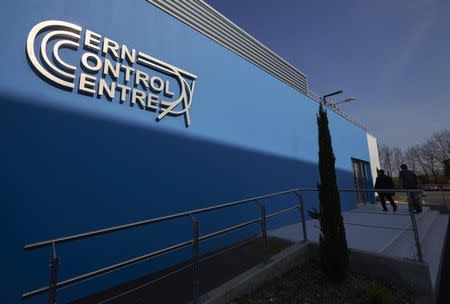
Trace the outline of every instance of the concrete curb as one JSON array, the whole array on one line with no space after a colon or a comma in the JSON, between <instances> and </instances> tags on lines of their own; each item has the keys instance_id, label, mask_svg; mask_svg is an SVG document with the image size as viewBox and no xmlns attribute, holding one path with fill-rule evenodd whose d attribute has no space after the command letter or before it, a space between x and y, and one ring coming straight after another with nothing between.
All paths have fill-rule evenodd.
<instances>
[{"instance_id":1,"label":"concrete curb","mask_svg":"<svg viewBox=\"0 0 450 304\"><path fill-rule=\"evenodd\" d=\"M261 264L254 267L224 284L202 296L199 302L205 304L223 304L228 303L235 298L248 293L257 288L264 283L267 282L291 269L296 266L301 266L309 260L310 254L310 247L308 242L303 242L291 246L269 259L266 264Z\"/></svg>"},{"instance_id":2,"label":"concrete curb","mask_svg":"<svg viewBox=\"0 0 450 304\"><path fill-rule=\"evenodd\" d=\"M379 280L392 281L413 293L416 303L421 304L426 304L433 303L433 289L428 263L421 263L414 260L405 259L382 255L377 253L354 249L349 250L350 268L351 271L368 277L369 278ZM310 243L310 258L319 261L319 245L316 243Z\"/></svg>"},{"instance_id":3,"label":"concrete curb","mask_svg":"<svg viewBox=\"0 0 450 304\"><path fill-rule=\"evenodd\" d=\"M412 292L416 300L416 304L426 304L433 303L434 298L433 293L433 289L428 264L405 259L386 256L375 253L359 250L352 249L350 252L350 270L373 279L394 281L400 286ZM280 253L269 259L267 263L256 266L226 283L202 296L199 303L206 304L223 304L231 302L233 299L249 293L263 284L282 274L296 266L301 266L310 260L319 260L319 244L311 242L304 242L293 245Z\"/></svg>"},{"instance_id":4,"label":"concrete curb","mask_svg":"<svg viewBox=\"0 0 450 304\"><path fill-rule=\"evenodd\" d=\"M448 231L449 219L446 213L440 213L440 216L447 216L447 224L444 231L445 235L443 239L444 241L440 251L439 267L438 269L436 278L435 283L433 287L433 303L436 303L440 289L440 281L445 258L445 252L447 247L448 237L449 239Z\"/></svg>"}]
</instances>

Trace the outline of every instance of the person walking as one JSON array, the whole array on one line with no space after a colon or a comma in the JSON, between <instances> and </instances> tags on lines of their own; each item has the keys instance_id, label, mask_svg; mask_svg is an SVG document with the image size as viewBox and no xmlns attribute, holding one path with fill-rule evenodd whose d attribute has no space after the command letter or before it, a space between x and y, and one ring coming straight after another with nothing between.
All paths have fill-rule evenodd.
<instances>
[{"instance_id":1,"label":"person walking","mask_svg":"<svg viewBox=\"0 0 450 304\"><path fill-rule=\"evenodd\" d=\"M419 183L417 177L415 173L409 170L406 164L402 164L400 167L401 169L399 173L399 178L401 186L404 189L419 189ZM422 211L421 200L418 192L408 192L408 198L411 203L412 206L416 212L417 213L423 212Z\"/></svg>"},{"instance_id":2,"label":"person walking","mask_svg":"<svg viewBox=\"0 0 450 304\"><path fill-rule=\"evenodd\" d=\"M393 189L394 185L393 181L391 177L386 175L385 174L384 170L377 170L377 176L374 188L377 189ZM378 192L379 197L384 211L388 211L388 209L386 205L386 199L389 201L395 213L397 210L397 206L393 198L393 193L387 192Z\"/></svg>"}]
</instances>

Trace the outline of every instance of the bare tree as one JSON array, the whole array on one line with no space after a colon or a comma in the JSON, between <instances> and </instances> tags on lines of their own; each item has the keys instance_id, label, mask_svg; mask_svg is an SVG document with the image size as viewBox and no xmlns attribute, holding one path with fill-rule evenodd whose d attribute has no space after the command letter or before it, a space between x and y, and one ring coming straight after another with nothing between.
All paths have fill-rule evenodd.
<instances>
[{"instance_id":1,"label":"bare tree","mask_svg":"<svg viewBox=\"0 0 450 304\"><path fill-rule=\"evenodd\" d=\"M392 148L386 145L381 145L379 152L381 167L386 170L387 174L391 176L396 175L401 164L406 163L409 168L419 174L424 174L428 179L431 178L432 182L436 182L438 176L443 173L450 163L450 129L445 129L434 134L426 140L424 144L420 145L411 146L404 151L397 147Z\"/></svg>"},{"instance_id":2,"label":"bare tree","mask_svg":"<svg viewBox=\"0 0 450 304\"><path fill-rule=\"evenodd\" d=\"M380 150L379 148L380 164L382 168L379 169L384 169L388 175L392 176L392 166L393 152L391 148L386 145L381 145Z\"/></svg>"},{"instance_id":3,"label":"bare tree","mask_svg":"<svg viewBox=\"0 0 450 304\"><path fill-rule=\"evenodd\" d=\"M437 132L432 135L431 139L434 143L436 151L437 149L437 154L438 160L442 163L446 160L450 160L450 130L448 129L444 129L444 130Z\"/></svg>"},{"instance_id":4,"label":"bare tree","mask_svg":"<svg viewBox=\"0 0 450 304\"><path fill-rule=\"evenodd\" d=\"M404 160L406 164L408 167L409 168L417 174L422 173L420 169L420 165L419 161L417 157L417 150L415 146L410 146L404 153Z\"/></svg>"},{"instance_id":5,"label":"bare tree","mask_svg":"<svg viewBox=\"0 0 450 304\"><path fill-rule=\"evenodd\" d=\"M439 172L439 168L440 164L437 157L437 152L435 148L434 143L430 140L426 140L428 141L424 144L419 146L418 150L418 154L421 160L421 163L426 175L430 176L433 178L433 182L436 182L436 178Z\"/></svg>"},{"instance_id":6,"label":"bare tree","mask_svg":"<svg viewBox=\"0 0 450 304\"><path fill-rule=\"evenodd\" d=\"M404 155L402 150L398 147L394 147L391 151L392 151L392 159L391 161L393 173L396 177L397 176L400 169L401 164L405 163Z\"/></svg>"},{"instance_id":7,"label":"bare tree","mask_svg":"<svg viewBox=\"0 0 450 304\"><path fill-rule=\"evenodd\" d=\"M420 169L420 172L424 174L425 176L429 177L430 175L428 168L422 156L421 147L420 145L416 145L411 147L411 152L412 150L415 155L416 159Z\"/></svg>"}]
</instances>

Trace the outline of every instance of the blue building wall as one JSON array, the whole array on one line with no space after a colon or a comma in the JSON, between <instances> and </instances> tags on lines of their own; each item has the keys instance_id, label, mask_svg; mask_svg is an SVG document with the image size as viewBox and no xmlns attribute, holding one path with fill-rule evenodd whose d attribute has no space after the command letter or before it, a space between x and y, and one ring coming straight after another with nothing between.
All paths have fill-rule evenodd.
<instances>
[{"instance_id":1,"label":"blue building wall","mask_svg":"<svg viewBox=\"0 0 450 304\"><path fill-rule=\"evenodd\" d=\"M5 244L0 252L2 261L7 261L1 278L6 303L18 303L22 292L48 284L50 249L25 252L22 247L28 243L203 207L238 199L300 187L315 187L318 181L316 113L318 109L317 103L201 34L144 1L73 1L45 0L28 3L16 1L5 4L0 14L1 33L3 63L0 72L0 96L1 172L0 189L1 215L0 230ZM68 21L89 29L198 75L191 111L192 124L186 129L182 117L167 117L157 123L153 113L113 101L86 96L58 89L39 78L29 66L24 49L29 30L40 21L53 19ZM59 279L63 279L191 238L190 223L187 218L171 222L60 246L57 251L62 258ZM329 112L339 187L353 188L351 157L369 161L366 132L336 114ZM187 259L191 253L187 249L61 292L59 300L63 302ZM237 207L199 216L201 234L259 216L255 205ZM258 232L256 226L202 247L203 253ZM297 199L289 195L265 202L271 212L291 206ZM288 224L298 220L298 214L291 214L270 223L271 227ZM342 199L344 210L355 206L355 196L347 194ZM307 210L317 203L316 195L307 195ZM28 303L42 302L42 297Z\"/></svg>"}]
</instances>

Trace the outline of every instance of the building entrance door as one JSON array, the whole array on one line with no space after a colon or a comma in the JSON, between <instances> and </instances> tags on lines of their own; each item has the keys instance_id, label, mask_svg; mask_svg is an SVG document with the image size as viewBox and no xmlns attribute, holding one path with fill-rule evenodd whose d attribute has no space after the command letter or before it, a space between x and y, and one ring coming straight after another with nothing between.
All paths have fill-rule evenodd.
<instances>
[{"instance_id":1,"label":"building entrance door","mask_svg":"<svg viewBox=\"0 0 450 304\"><path fill-rule=\"evenodd\" d=\"M355 189L369 189L369 163L361 160L353 159L352 160L353 175L354 179ZM369 193L362 191L356 191L357 198L358 204L364 204L369 203Z\"/></svg>"}]
</instances>

